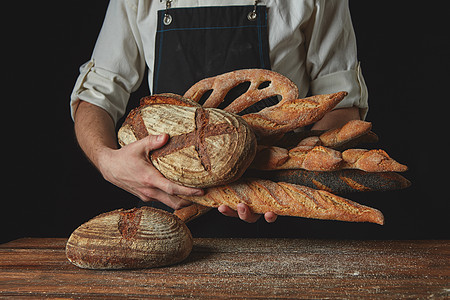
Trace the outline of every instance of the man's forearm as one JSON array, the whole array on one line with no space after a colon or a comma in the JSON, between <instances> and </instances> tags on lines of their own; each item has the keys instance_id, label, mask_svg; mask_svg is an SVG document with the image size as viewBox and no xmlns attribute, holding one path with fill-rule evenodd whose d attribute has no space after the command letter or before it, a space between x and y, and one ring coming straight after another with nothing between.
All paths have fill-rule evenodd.
<instances>
[{"instance_id":1,"label":"man's forearm","mask_svg":"<svg viewBox=\"0 0 450 300\"><path fill-rule=\"evenodd\" d=\"M150 152L163 146L168 140L168 135L152 135L118 149L116 138L114 122L106 111L99 107L82 101L79 105L75 114L75 131L79 144L87 156L103 175L104 179L121 188L137 196L144 201L158 200L175 209L191 204L191 202L182 199L175 195L203 195L203 190L178 185L168 180L154 167L149 158Z\"/></svg>"},{"instance_id":2,"label":"man's forearm","mask_svg":"<svg viewBox=\"0 0 450 300\"><path fill-rule=\"evenodd\" d=\"M107 112L101 108L97 106L81 100L80 103L75 114L75 133L80 146L86 155L97 168L100 169L101 156L106 150L117 149L117 144L115 134L115 128L113 120Z\"/></svg>"},{"instance_id":3,"label":"man's forearm","mask_svg":"<svg viewBox=\"0 0 450 300\"><path fill-rule=\"evenodd\" d=\"M313 125L312 130L327 130L343 126L346 123L351 120L359 120L360 118L359 109L356 107L350 107L348 108L344 108L333 110L329 112L320 120Z\"/></svg>"}]
</instances>

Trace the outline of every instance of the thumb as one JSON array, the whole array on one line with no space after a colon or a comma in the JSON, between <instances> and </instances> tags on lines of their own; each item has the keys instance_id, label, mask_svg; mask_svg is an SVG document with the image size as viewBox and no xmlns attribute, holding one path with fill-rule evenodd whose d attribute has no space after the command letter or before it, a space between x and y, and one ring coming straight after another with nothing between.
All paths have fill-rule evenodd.
<instances>
[{"instance_id":1,"label":"thumb","mask_svg":"<svg viewBox=\"0 0 450 300\"><path fill-rule=\"evenodd\" d=\"M170 137L166 134L161 134L159 135L150 135L138 141L136 146L138 146L143 152L147 154L153 150L158 149L165 145Z\"/></svg>"}]
</instances>

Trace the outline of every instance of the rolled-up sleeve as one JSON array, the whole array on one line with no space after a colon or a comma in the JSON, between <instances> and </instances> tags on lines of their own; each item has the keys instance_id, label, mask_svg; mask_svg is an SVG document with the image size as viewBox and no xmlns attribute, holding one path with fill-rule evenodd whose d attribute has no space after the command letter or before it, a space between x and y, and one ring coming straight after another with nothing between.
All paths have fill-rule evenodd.
<instances>
[{"instance_id":1,"label":"rolled-up sleeve","mask_svg":"<svg viewBox=\"0 0 450 300\"><path fill-rule=\"evenodd\" d=\"M316 0L314 21L310 22L305 32L307 54L306 63L307 70L310 75L310 88L312 94L322 94L333 93L339 91L347 91L348 95L335 108L341 108L357 106L360 110L360 115L363 120L366 117L368 109L368 96L367 89L357 57L356 39L351 20L349 8L347 0Z\"/></svg>"},{"instance_id":2,"label":"rolled-up sleeve","mask_svg":"<svg viewBox=\"0 0 450 300\"><path fill-rule=\"evenodd\" d=\"M91 59L80 67L80 74L76 82L70 98L71 115L73 119L80 100L86 101L102 108L107 111L115 122L125 113L130 94L138 88L142 81L145 69L145 61L140 37L136 22L136 11L134 6L130 6L127 1L113 0L109 4L105 19L94 49Z\"/></svg>"}]
</instances>

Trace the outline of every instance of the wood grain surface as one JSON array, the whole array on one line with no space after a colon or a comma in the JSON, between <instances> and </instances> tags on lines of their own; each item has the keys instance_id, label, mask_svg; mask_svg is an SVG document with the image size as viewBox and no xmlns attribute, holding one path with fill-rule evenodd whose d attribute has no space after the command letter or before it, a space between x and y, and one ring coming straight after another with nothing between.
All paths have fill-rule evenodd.
<instances>
[{"instance_id":1,"label":"wood grain surface","mask_svg":"<svg viewBox=\"0 0 450 300\"><path fill-rule=\"evenodd\" d=\"M194 239L194 249L188 259L178 265L152 269L116 271L98 271L79 269L66 259L64 251L66 239L24 238L0 245L0 297L18 296L66 298L117 298L125 296L155 298L265 298L365 298L450 298L450 240L402 241L303 240L298 239Z\"/></svg>"}]
</instances>

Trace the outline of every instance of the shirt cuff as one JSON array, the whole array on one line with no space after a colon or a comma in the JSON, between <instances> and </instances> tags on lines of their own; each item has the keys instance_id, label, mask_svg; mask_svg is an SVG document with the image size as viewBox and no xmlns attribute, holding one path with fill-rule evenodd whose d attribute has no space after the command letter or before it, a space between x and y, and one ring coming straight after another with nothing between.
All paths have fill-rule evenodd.
<instances>
[{"instance_id":1,"label":"shirt cuff","mask_svg":"<svg viewBox=\"0 0 450 300\"><path fill-rule=\"evenodd\" d=\"M70 98L70 106L72 119L73 119L79 103L79 99L85 101L100 107L109 113L115 124L122 117L125 112L128 99L130 95L121 83L121 78L116 74L100 68L95 67L95 62L91 60L80 67L80 74L76 82Z\"/></svg>"},{"instance_id":2,"label":"shirt cuff","mask_svg":"<svg viewBox=\"0 0 450 300\"><path fill-rule=\"evenodd\" d=\"M359 108L360 114L362 121L366 118L368 110L368 95L367 88L361 70L360 64L358 63L356 70L349 70L328 74L312 81L310 87L313 95L328 94L341 91L345 91L349 94L333 109L351 107L355 106Z\"/></svg>"}]
</instances>

